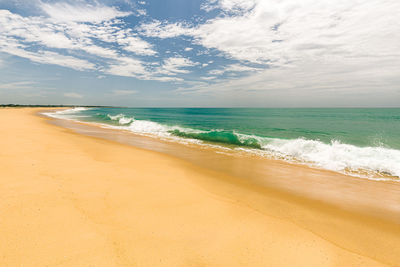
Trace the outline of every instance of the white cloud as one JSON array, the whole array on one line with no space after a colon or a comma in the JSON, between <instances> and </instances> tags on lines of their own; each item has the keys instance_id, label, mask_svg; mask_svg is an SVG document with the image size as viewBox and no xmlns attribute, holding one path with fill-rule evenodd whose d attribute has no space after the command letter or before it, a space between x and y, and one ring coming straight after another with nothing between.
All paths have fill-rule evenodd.
<instances>
[{"instance_id":1,"label":"white cloud","mask_svg":"<svg viewBox=\"0 0 400 267\"><path fill-rule=\"evenodd\" d=\"M195 66L200 63L193 62L189 59L181 57L169 57L171 58L164 59L161 65L159 66L152 64L144 64L139 60L131 58L121 58L116 61L112 64L110 64L108 68L103 71L106 73L121 76L131 77L135 77L144 80L152 80L166 82L180 82L184 80L182 78L174 77L170 77L179 74L185 74L191 72L187 68Z\"/></svg>"},{"instance_id":2,"label":"white cloud","mask_svg":"<svg viewBox=\"0 0 400 267\"><path fill-rule=\"evenodd\" d=\"M257 72L262 70L261 68L257 68L239 64L232 64L219 69L209 71L209 74L216 75L221 75L227 72Z\"/></svg>"},{"instance_id":3,"label":"white cloud","mask_svg":"<svg viewBox=\"0 0 400 267\"><path fill-rule=\"evenodd\" d=\"M123 96L135 94L138 92L134 90L114 90L112 91L114 95L121 96Z\"/></svg>"},{"instance_id":4,"label":"white cloud","mask_svg":"<svg viewBox=\"0 0 400 267\"><path fill-rule=\"evenodd\" d=\"M254 90L258 91L279 90L296 90L304 91L316 89L329 90L344 88L352 92L359 90L394 90L398 85L398 71L400 67L400 41L398 17L400 10L400 2L396 0L382 0L356 1L306 0L302 1L288 0L210 0L202 7L207 10L216 9L221 11L220 15L199 25L192 25L181 23L154 22L147 25L141 25L142 33L147 36L162 38L171 38L183 35L192 37L194 44L201 45L207 49L220 51L228 58L238 62L232 70L226 67L211 71L211 75L220 75L226 72L248 72L246 77L232 79L213 85L195 86L186 90L215 93L232 90ZM258 65L257 69L248 68L247 65ZM264 71L260 70L263 65Z\"/></svg>"},{"instance_id":5,"label":"white cloud","mask_svg":"<svg viewBox=\"0 0 400 267\"><path fill-rule=\"evenodd\" d=\"M156 54L151 45L137 36L133 36L133 33L128 29L122 29L110 24L88 24L72 22L65 24L54 23L41 17L24 17L12 13L6 10L0 10L0 32L7 36L22 38L21 41L28 43L39 43L49 48L72 49L81 50L94 55L107 58L118 58L118 52L112 49L99 46L93 44L93 40L97 39L104 42L115 43L121 46L120 48L133 53L141 55L152 55Z\"/></svg>"},{"instance_id":6,"label":"white cloud","mask_svg":"<svg viewBox=\"0 0 400 267\"><path fill-rule=\"evenodd\" d=\"M114 63L109 65L107 69L104 70L105 73L121 76L131 77L135 77L139 78L140 77L144 78L144 77L149 75L149 73L141 61L133 58L120 58L119 60Z\"/></svg>"},{"instance_id":7,"label":"white cloud","mask_svg":"<svg viewBox=\"0 0 400 267\"><path fill-rule=\"evenodd\" d=\"M7 10L0 10L0 51L29 59L35 62L47 64L54 64L79 70L110 69L109 73L117 72L115 69L119 62L126 66L126 61L129 61L129 53L148 56L157 54L152 45L138 37L131 29L122 28L118 21L104 21L100 23L86 23L79 22L80 19L72 19L66 23L54 22L53 18L50 19L42 17L24 17L14 14ZM81 6L74 7L67 4L52 4L43 4L45 8L53 10L64 9L77 11L78 18L86 9ZM91 55L79 55L92 59L91 54L99 58L102 62L97 66L87 60L76 57L76 53L71 53L71 51L83 51ZM137 72L140 67L144 63L136 59L132 59L137 66L129 66L135 68L130 73ZM112 44L112 48L100 46L95 44L95 40L106 42ZM49 49L63 49L63 53L52 51ZM105 19L115 18L115 16L105 16ZM100 7L100 14L104 13L102 10L106 7ZM96 22L97 20L92 18L87 20ZM140 74L146 71L139 70ZM116 12L116 16L120 13Z\"/></svg>"},{"instance_id":8,"label":"white cloud","mask_svg":"<svg viewBox=\"0 0 400 267\"><path fill-rule=\"evenodd\" d=\"M199 64L199 63L194 62L187 58L181 57L171 57L166 59L165 59L161 67L159 67L157 72L163 74L172 75L178 73L188 73L190 72L186 68L195 66Z\"/></svg>"},{"instance_id":9,"label":"white cloud","mask_svg":"<svg viewBox=\"0 0 400 267\"><path fill-rule=\"evenodd\" d=\"M237 13L241 13L247 11L255 7L256 1L252 0L218 0L220 1L214 0L209 0L202 4L201 8L207 11L210 11L216 9L220 9L226 12Z\"/></svg>"},{"instance_id":10,"label":"white cloud","mask_svg":"<svg viewBox=\"0 0 400 267\"><path fill-rule=\"evenodd\" d=\"M123 48L124 50L132 52L139 55L147 55L149 56L154 55L157 53L151 48L154 47L147 42L137 37L133 36L129 36L129 37L118 39L117 42L122 45L124 45Z\"/></svg>"},{"instance_id":11,"label":"white cloud","mask_svg":"<svg viewBox=\"0 0 400 267\"><path fill-rule=\"evenodd\" d=\"M171 38L176 37L182 35L191 35L193 30L190 26L191 25L187 25L180 23L163 23L157 20L154 20L153 22L145 24L141 24L137 29L142 35L151 37L166 38Z\"/></svg>"},{"instance_id":12,"label":"white cloud","mask_svg":"<svg viewBox=\"0 0 400 267\"><path fill-rule=\"evenodd\" d=\"M127 16L131 14L130 12L123 12L118 10L114 7L110 7L101 5L88 5L90 4L73 5L66 3L59 2L50 4L48 3L41 3L41 7L46 14L51 18L56 21L61 22L86 22L97 23L110 20L119 17L123 17Z\"/></svg>"},{"instance_id":13,"label":"white cloud","mask_svg":"<svg viewBox=\"0 0 400 267\"><path fill-rule=\"evenodd\" d=\"M213 80L217 78L216 76L208 76L206 77L201 77L201 79L206 80Z\"/></svg>"},{"instance_id":14,"label":"white cloud","mask_svg":"<svg viewBox=\"0 0 400 267\"><path fill-rule=\"evenodd\" d=\"M99 5L78 4L74 5L66 3L41 3L40 6L49 17L24 17L6 10L0 10L0 51L31 60L38 63L59 65L77 70L96 70L109 74L130 77L147 80L168 81L182 81L182 78L165 76L188 73L187 67L197 65L188 59L178 58L164 59L162 66L154 66L152 61L148 62L131 55L148 56L153 56L157 54L153 45L142 39L131 29L126 27L117 17L129 15L125 12L120 12L116 8ZM99 46L101 42L109 43L105 46Z\"/></svg>"},{"instance_id":15,"label":"white cloud","mask_svg":"<svg viewBox=\"0 0 400 267\"><path fill-rule=\"evenodd\" d=\"M36 82L28 81L21 81L17 82L5 83L0 84L0 89L28 89L32 88L32 87L35 83Z\"/></svg>"},{"instance_id":16,"label":"white cloud","mask_svg":"<svg viewBox=\"0 0 400 267\"><path fill-rule=\"evenodd\" d=\"M159 77L161 76L155 76L150 79L153 80L164 82L182 82L185 81L181 78L175 77L169 77L165 76Z\"/></svg>"},{"instance_id":17,"label":"white cloud","mask_svg":"<svg viewBox=\"0 0 400 267\"><path fill-rule=\"evenodd\" d=\"M237 79L224 79L208 85L181 88L177 91L184 94L204 95L208 94L218 97L237 95L245 96L250 99L248 103L241 102L245 105L251 103L264 106L332 106L385 105L384 103L390 101L393 96L399 97L398 86L400 79L398 72L399 66L395 66L383 59L375 60L372 66L367 65L360 67L359 63L348 60L339 65L333 65L328 62L310 62L303 64L301 68L286 67L269 69ZM378 99L384 99L378 104Z\"/></svg>"},{"instance_id":18,"label":"white cloud","mask_svg":"<svg viewBox=\"0 0 400 267\"><path fill-rule=\"evenodd\" d=\"M395 32L395 24L396 10L400 11L400 3L394 0L382 1L365 1L358 4L348 1L309 0L300 2L289 0L277 1L273 0L265 1L232 1L225 0L216 2L226 9L234 8L238 4L250 7L255 5L244 14L220 17L209 21L195 29L193 35L198 43L208 48L218 49L234 59L275 65L288 64L294 61L312 58L337 59L348 56L366 57L392 54L395 46L399 43L399 38L391 33Z\"/></svg>"},{"instance_id":19,"label":"white cloud","mask_svg":"<svg viewBox=\"0 0 400 267\"><path fill-rule=\"evenodd\" d=\"M108 58L112 59L116 59L119 56L117 51L110 49L94 45L86 44L81 44L74 47L75 49L79 49L93 55L104 58L108 59Z\"/></svg>"},{"instance_id":20,"label":"white cloud","mask_svg":"<svg viewBox=\"0 0 400 267\"><path fill-rule=\"evenodd\" d=\"M8 53L17 56L29 59L35 62L47 64L53 64L80 70L84 70L95 69L95 65L85 60L51 51L40 48L35 51L34 49L28 49L34 44L39 44L47 48L80 49L97 54L108 55L113 52L106 49L88 44L78 43L79 41L70 39L62 32L57 24L52 24L40 17L31 17L25 18L19 15L14 14L6 10L0 10L0 51Z\"/></svg>"},{"instance_id":21,"label":"white cloud","mask_svg":"<svg viewBox=\"0 0 400 267\"><path fill-rule=\"evenodd\" d=\"M217 69L215 70L210 70L208 73L208 74L213 75L221 75L226 72L225 71L224 69Z\"/></svg>"},{"instance_id":22,"label":"white cloud","mask_svg":"<svg viewBox=\"0 0 400 267\"><path fill-rule=\"evenodd\" d=\"M64 93L65 98L66 97L73 98L83 98L83 95L73 92L67 92L69 93Z\"/></svg>"},{"instance_id":23,"label":"white cloud","mask_svg":"<svg viewBox=\"0 0 400 267\"><path fill-rule=\"evenodd\" d=\"M222 0L207 2L223 10L232 12L238 8L247 12L217 17L197 26L191 26L180 23L165 23L155 22L141 26L144 35L162 38L169 38L181 35L186 35L194 37L196 43L208 48L215 48L234 59L257 63L277 65L288 64L294 61L307 58L339 59L346 56L361 57L399 55L396 48L399 43L399 35L393 34L397 29L397 11L400 11L400 2L394 0L378 1L380 0L363 1L357 4L351 1L308 0L299 2L292 0Z\"/></svg>"},{"instance_id":24,"label":"white cloud","mask_svg":"<svg viewBox=\"0 0 400 267\"><path fill-rule=\"evenodd\" d=\"M62 55L55 52L47 51L40 50L35 53L19 48L17 44L14 46L3 46L0 42L0 51L8 53L17 56L28 59L34 62L46 64L52 64L70 68L78 70L95 70L95 65L85 60L81 59L75 57ZM7 44L11 44L11 42Z\"/></svg>"},{"instance_id":25,"label":"white cloud","mask_svg":"<svg viewBox=\"0 0 400 267\"><path fill-rule=\"evenodd\" d=\"M133 27L123 19L132 13L99 4L89 5L77 0L76 4L60 3L39 3L47 16L22 16L0 9L0 51L32 60L39 63L54 64L79 70L95 70L109 74L149 80L182 82L185 74L193 70L194 66L205 67L214 61L208 59L212 55L220 57L214 64L216 69L210 71L208 77L199 77L204 82L179 90L189 92L219 92L251 90L255 91L292 90L330 90L344 88L348 85L349 90L391 90L399 84L397 76L400 66L400 41L398 17L400 10L400 2L396 0L339 0L335 1L327 0L208 0L202 7L206 10L213 10L220 13L215 17L197 24L183 21L171 22L155 20ZM145 37L172 38L164 42L176 43L173 37L192 42L184 51L191 51L193 46L200 61L209 63L200 64L176 55L182 47L165 47L167 58L158 52L156 43L151 43L153 39ZM220 80L219 76L224 74L238 76L233 79ZM230 60L222 61L221 57L225 57ZM224 67L219 62L228 62Z\"/></svg>"},{"instance_id":26,"label":"white cloud","mask_svg":"<svg viewBox=\"0 0 400 267\"><path fill-rule=\"evenodd\" d=\"M145 16L147 13L148 12L144 9L137 9L136 12L137 12L139 16Z\"/></svg>"},{"instance_id":27,"label":"white cloud","mask_svg":"<svg viewBox=\"0 0 400 267\"><path fill-rule=\"evenodd\" d=\"M35 42L48 47L55 48L64 48L68 49L73 47L73 42L61 32L59 31L57 25L46 25L46 21L39 17L25 18L19 15L11 13L7 10L0 10L0 33L4 36L14 37L21 38L25 42Z\"/></svg>"}]
</instances>

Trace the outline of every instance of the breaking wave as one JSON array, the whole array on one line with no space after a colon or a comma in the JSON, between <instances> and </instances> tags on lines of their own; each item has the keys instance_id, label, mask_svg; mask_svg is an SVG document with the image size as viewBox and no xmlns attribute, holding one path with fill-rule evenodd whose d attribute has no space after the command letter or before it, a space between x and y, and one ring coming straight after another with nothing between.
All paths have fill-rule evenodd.
<instances>
[{"instance_id":1,"label":"breaking wave","mask_svg":"<svg viewBox=\"0 0 400 267\"><path fill-rule=\"evenodd\" d=\"M114 115L115 116L107 114L108 118L109 118L114 121L119 121L117 122L121 125L125 125L130 123L134 121L134 120L133 116L132 118L130 117L126 117L122 114Z\"/></svg>"}]
</instances>

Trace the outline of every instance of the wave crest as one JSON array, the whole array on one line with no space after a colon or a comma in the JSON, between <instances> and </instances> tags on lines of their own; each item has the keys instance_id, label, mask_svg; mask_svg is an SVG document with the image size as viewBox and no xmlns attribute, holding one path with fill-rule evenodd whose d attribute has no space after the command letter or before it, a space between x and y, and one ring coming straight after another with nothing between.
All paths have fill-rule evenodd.
<instances>
[{"instance_id":1,"label":"wave crest","mask_svg":"<svg viewBox=\"0 0 400 267\"><path fill-rule=\"evenodd\" d=\"M107 116L110 120L115 121L119 121L117 122L121 125L125 125L130 123L134 121L134 117L125 117L124 114L113 115L107 114Z\"/></svg>"},{"instance_id":2,"label":"wave crest","mask_svg":"<svg viewBox=\"0 0 400 267\"><path fill-rule=\"evenodd\" d=\"M383 147L358 147L353 145L340 143L340 141L334 140L329 144L316 140L309 140L301 138L292 140L276 139L269 139L262 145L262 149L281 157L296 159L325 169L350 173L361 173L365 172L370 176L389 176L400 177L400 151Z\"/></svg>"},{"instance_id":3,"label":"wave crest","mask_svg":"<svg viewBox=\"0 0 400 267\"><path fill-rule=\"evenodd\" d=\"M256 148L261 149L261 145L259 144L257 139L249 136L240 136L232 131L217 131L191 132L187 132L176 129L168 132L176 136L187 138L191 138L200 140L205 141L214 142L232 145L242 146Z\"/></svg>"}]
</instances>

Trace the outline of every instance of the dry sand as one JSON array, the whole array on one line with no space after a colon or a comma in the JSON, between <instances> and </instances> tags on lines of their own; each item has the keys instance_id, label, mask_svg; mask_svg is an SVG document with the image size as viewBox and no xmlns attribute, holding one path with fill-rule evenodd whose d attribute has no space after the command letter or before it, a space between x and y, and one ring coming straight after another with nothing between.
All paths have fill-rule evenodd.
<instances>
[{"instance_id":1,"label":"dry sand","mask_svg":"<svg viewBox=\"0 0 400 267\"><path fill-rule=\"evenodd\" d=\"M38 109L0 109L0 266L254 266L360 266L395 265L400 263L400 230L397 222L380 220L366 215L350 212L321 203L297 197L244 181L220 172L199 167L178 158L98 138L84 136L67 129L48 124L46 119L36 115Z\"/></svg>"}]
</instances>

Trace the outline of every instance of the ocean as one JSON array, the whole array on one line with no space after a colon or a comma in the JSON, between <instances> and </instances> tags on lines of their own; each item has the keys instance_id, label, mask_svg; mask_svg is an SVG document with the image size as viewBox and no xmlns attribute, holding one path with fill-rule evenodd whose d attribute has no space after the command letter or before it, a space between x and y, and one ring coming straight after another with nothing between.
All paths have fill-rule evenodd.
<instances>
[{"instance_id":1,"label":"ocean","mask_svg":"<svg viewBox=\"0 0 400 267\"><path fill-rule=\"evenodd\" d=\"M255 154L264 157L277 159L304 164L314 167L335 171L363 178L382 180L400 180L400 108L394 108L75 108L46 114L53 117L64 119L69 119L98 124L103 127L112 128L116 130L127 130L136 134L149 136L173 142L192 143L235 152Z\"/></svg>"}]
</instances>

